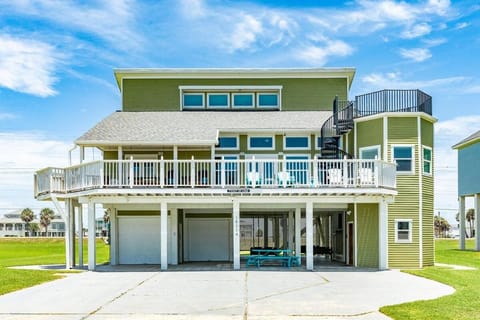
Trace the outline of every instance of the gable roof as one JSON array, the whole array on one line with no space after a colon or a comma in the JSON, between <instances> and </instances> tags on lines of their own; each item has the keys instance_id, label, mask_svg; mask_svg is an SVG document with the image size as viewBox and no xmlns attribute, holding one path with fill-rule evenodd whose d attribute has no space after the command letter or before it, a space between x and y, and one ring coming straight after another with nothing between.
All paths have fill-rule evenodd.
<instances>
[{"instance_id":1,"label":"gable roof","mask_svg":"<svg viewBox=\"0 0 480 320\"><path fill-rule=\"evenodd\" d=\"M479 130L456 144L451 148L455 149L459 149L465 146L473 143L477 141L478 139L480 142L480 130Z\"/></svg>"},{"instance_id":2,"label":"gable roof","mask_svg":"<svg viewBox=\"0 0 480 320\"><path fill-rule=\"evenodd\" d=\"M333 114L329 111L270 111L218 112L214 111L188 112L115 112L104 119L75 141L76 145L87 146L107 146L122 145L127 146L152 145L213 145L217 143L219 132L251 133L272 132L280 133L291 132L320 132L323 123Z\"/></svg>"}]
</instances>

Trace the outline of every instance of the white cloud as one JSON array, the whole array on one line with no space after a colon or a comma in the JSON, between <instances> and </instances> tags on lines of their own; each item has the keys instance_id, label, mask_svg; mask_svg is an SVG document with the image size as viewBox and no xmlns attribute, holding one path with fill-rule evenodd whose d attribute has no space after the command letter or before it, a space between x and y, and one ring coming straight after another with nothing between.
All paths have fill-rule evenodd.
<instances>
[{"instance_id":1,"label":"white cloud","mask_svg":"<svg viewBox=\"0 0 480 320\"><path fill-rule=\"evenodd\" d=\"M469 26L470 24L466 22L459 22L461 23L457 23L454 28L454 29L458 30L463 29Z\"/></svg>"},{"instance_id":2,"label":"white cloud","mask_svg":"<svg viewBox=\"0 0 480 320\"><path fill-rule=\"evenodd\" d=\"M430 33L432 29L431 26L426 23L419 23L421 24L417 24L410 28L406 30L402 33L402 37L407 39L411 39L426 35Z\"/></svg>"},{"instance_id":3,"label":"white cloud","mask_svg":"<svg viewBox=\"0 0 480 320\"><path fill-rule=\"evenodd\" d=\"M17 118L18 117L14 114L10 113L0 113L0 120L8 120Z\"/></svg>"},{"instance_id":4,"label":"white cloud","mask_svg":"<svg viewBox=\"0 0 480 320\"><path fill-rule=\"evenodd\" d=\"M440 45L448 42L449 41L445 38L438 38L434 39L422 39L422 41L426 46L431 47L439 46Z\"/></svg>"},{"instance_id":5,"label":"white cloud","mask_svg":"<svg viewBox=\"0 0 480 320\"><path fill-rule=\"evenodd\" d=\"M423 48L419 48L407 49L402 48L400 51L401 56L407 59L417 62L421 62L426 60L432 57L432 55L429 49Z\"/></svg>"},{"instance_id":6,"label":"white cloud","mask_svg":"<svg viewBox=\"0 0 480 320\"><path fill-rule=\"evenodd\" d=\"M55 48L48 44L38 41L27 39L20 39L4 35L0 35L0 86L13 90L42 97L51 96L57 94L53 87L56 80L54 75L58 64L61 60L60 55L55 52Z\"/></svg>"},{"instance_id":7,"label":"white cloud","mask_svg":"<svg viewBox=\"0 0 480 320\"><path fill-rule=\"evenodd\" d=\"M207 12L203 0L181 0L180 2L182 11L184 16L187 17L194 18L203 17Z\"/></svg>"},{"instance_id":8,"label":"white cloud","mask_svg":"<svg viewBox=\"0 0 480 320\"><path fill-rule=\"evenodd\" d=\"M393 72L391 73L382 74L380 73L374 73L364 76L361 80L362 82L372 88L378 89L381 88L397 88L401 89L406 88L410 89L415 88L423 88L440 87L465 82L468 78L460 76L434 79L426 80L419 80L411 81L403 80L401 74Z\"/></svg>"},{"instance_id":9,"label":"white cloud","mask_svg":"<svg viewBox=\"0 0 480 320\"><path fill-rule=\"evenodd\" d=\"M256 41L257 41L257 37L263 30L261 21L257 19L253 16L248 14L241 17L240 22L236 23L233 32L226 39L228 51L233 52L239 50L243 50L251 48Z\"/></svg>"},{"instance_id":10,"label":"white cloud","mask_svg":"<svg viewBox=\"0 0 480 320\"><path fill-rule=\"evenodd\" d=\"M353 48L346 43L340 40L331 40L325 42L324 46L309 45L303 48L299 49L296 53L297 58L311 65L321 66L325 65L330 57L335 56L347 56L353 53Z\"/></svg>"}]
</instances>

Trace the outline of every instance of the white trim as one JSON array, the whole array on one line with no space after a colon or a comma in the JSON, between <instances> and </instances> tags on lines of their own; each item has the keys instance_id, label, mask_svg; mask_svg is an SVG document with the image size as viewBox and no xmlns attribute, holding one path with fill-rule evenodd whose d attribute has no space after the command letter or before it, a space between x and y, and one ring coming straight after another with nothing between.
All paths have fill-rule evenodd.
<instances>
[{"instance_id":1,"label":"white trim","mask_svg":"<svg viewBox=\"0 0 480 320\"><path fill-rule=\"evenodd\" d=\"M357 202L355 202L354 205L354 245L355 252L354 257L354 266L357 267L358 267L358 249L357 230Z\"/></svg>"},{"instance_id":2,"label":"white trim","mask_svg":"<svg viewBox=\"0 0 480 320\"><path fill-rule=\"evenodd\" d=\"M220 139L223 138L236 138L236 147L234 148L223 148L219 146L214 148L219 151L228 150L239 150L240 148L240 142L239 135L221 135L223 136L219 136L217 142L218 140L218 146L220 143Z\"/></svg>"},{"instance_id":3,"label":"white trim","mask_svg":"<svg viewBox=\"0 0 480 320\"><path fill-rule=\"evenodd\" d=\"M234 109L254 109L255 107L255 93L253 92L232 92L231 95L231 108ZM248 95L252 97L252 104L247 106L236 106L235 103L235 96L246 96Z\"/></svg>"},{"instance_id":4,"label":"white trim","mask_svg":"<svg viewBox=\"0 0 480 320\"><path fill-rule=\"evenodd\" d=\"M206 108L210 110L215 109L223 110L231 108L230 107L230 96L229 92L206 92L207 95L206 100ZM210 106L209 96L226 96L227 98L227 104L223 106Z\"/></svg>"},{"instance_id":5,"label":"white trim","mask_svg":"<svg viewBox=\"0 0 480 320\"><path fill-rule=\"evenodd\" d=\"M421 159L420 164L421 168L420 169L423 175L430 176L434 175L433 174L433 148L429 147L430 146L421 145ZM431 158L432 159L428 160L430 163L430 172L425 172L424 169L424 162L426 161L424 157L424 149L430 150L430 154Z\"/></svg>"},{"instance_id":6,"label":"white trim","mask_svg":"<svg viewBox=\"0 0 480 320\"><path fill-rule=\"evenodd\" d=\"M354 122L359 123L357 122L371 121L369 120L379 119L385 117L394 117L398 118L405 117L420 117L423 119L433 123L437 122L436 118L426 113L422 112L382 112L384 113L380 113L363 117L357 118L354 119Z\"/></svg>"},{"instance_id":7,"label":"white trim","mask_svg":"<svg viewBox=\"0 0 480 320\"><path fill-rule=\"evenodd\" d=\"M247 138L247 146L248 150L275 150L275 135L248 135ZM262 148L254 147L252 148L250 143L250 139L252 138L272 138L272 147Z\"/></svg>"},{"instance_id":8,"label":"white trim","mask_svg":"<svg viewBox=\"0 0 480 320\"><path fill-rule=\"evenodd\" d=\"M413 231L413 220L411 219L395 219L394 222L394 229L395 235L394 233L395 243L412 243ZM408 230L408 240L398 239L398 223L400 223L401 222L407 222L409 227ZM406 230L401 230L404 231Z\"/></svg>"},{"instance_id":9,"label":"white trim","mask_svg":"<svg viewBox=\"0 0 480 320\"><path fill-rule=\"evenodd\" d=\"M178 88L183 91L186 90L210 91L218 91L219 94L221 90L226 92L224 93L228 93L234 90L240 90L238 91L245 90L253 91L262 90L268 90L277 91L282 89L284 87L281 85L180 85Z\"/></svg>"},{"instance_id":10,"label":"white trim","mask_svg":"<svg viewBox=\"0 0 480 320\"><path fill-rule=\"evenodd\" d=\"M273 109L281 109L280 102L280 93L281 91L270 92L266 91L267 92L256 92L256 105L257 109L264 109L268 110ZM262 95L276 95L277 99L277 105L260 105L260 96Z\"/></svg>"},{"instance_id":11,"label":"white trim","mask_svg":"<svg viewBox=\"0 0 480 320\"><path fill-rule=\"evenodd\" d=\"M310 150L311 148L311 135L284 135L283 138L283 150ZM307 146L305 147L287 147L287 145L286 140L289 138L307 138Z\"/></svg>"},{"instance_id":12,"label":"white trim","mask_svg":"<svg viewBox=\"0 0 480 320\"><path fill-rule=\"evenodd\" d=\"M392 162L396 162L395 160L394 153L394 149L397 147L407 147L411 148L412 157L411 158L411 170L409 171L396 171L397 175L415 175L416 170L415 169L415 145L413 144L393 144L389 147L391 148L391 158ZM403 160L407 160L406 158ZM402 157L401 160L403 159Z\"/></svg>"},{"instance_id":13,"label":"white trim","mask_svg":"<svg viewBox=\"0 0 480 320\"><path fill-rule=\"evenodd\" d=\"M383 120L383 157L384 161L388 161L388 121L388 117L384 117Z\"/></svg>"},{"instance_id":14,"label":"white trim","mask_svg":"<svg viewBox=\"0 0 480 320\"><path fill-rule=\"evenodd\" d=\"M418 170L419 174L418 185L419 191L418 189L419 199L419 267L422 268L423 266L423 207L423 149L421 137L422 137L421 132L421 118L417 116L417 141L418 159L419 157L418 166L419 166Z\"/></svg>"},{"instance_id":15,"label":"white trim","mask_svg":"<svg viewBox=\"0 0 480 320\"><path fill-rule=\"evenodd\" d=\"M377 152L377 158L375 159L381 160L381 146L379 145L374 145L370 146L367 146L359 148L359 152L360 156L359 159L366 159L362 157L362 153L366 151L373 150L375 149ZM372 159L373 160L376 158Z\"/></svg>"}]
</instances>

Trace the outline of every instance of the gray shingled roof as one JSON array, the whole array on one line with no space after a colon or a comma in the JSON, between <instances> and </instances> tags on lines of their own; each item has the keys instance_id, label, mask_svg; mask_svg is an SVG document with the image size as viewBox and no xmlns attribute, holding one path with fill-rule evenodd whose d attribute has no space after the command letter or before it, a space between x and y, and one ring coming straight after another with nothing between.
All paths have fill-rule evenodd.
<instances>
[{"instance_id":1,"label":"gray shingled roof","mask_svg":"<svg viewBox=\"0 0 480 320\"><path fill-rule=\"evenodd\" d=\"M77 145L92 146L103 146L120 144L125 145L167 145L180 144L187 145L216 144L217 132L255 132L268 131L272 132L293 131L302 131L319 132L324 122L331 116L333 112L325 111L283 111L227 112L204 111L200 112L115 112L107 117L75 141Z\"/></svg>"},{"instance_id":2,"label":"gray shingled roof","mask_svg":"<svg viewBox=\"0 0 480 320\"><path fill-rule=\"evenodd\" d=\"M475 140L480 139L480 130L478 131L464 139L456 144L451 148L456 149L469 142Z\"/></svg>"}]
</instances>

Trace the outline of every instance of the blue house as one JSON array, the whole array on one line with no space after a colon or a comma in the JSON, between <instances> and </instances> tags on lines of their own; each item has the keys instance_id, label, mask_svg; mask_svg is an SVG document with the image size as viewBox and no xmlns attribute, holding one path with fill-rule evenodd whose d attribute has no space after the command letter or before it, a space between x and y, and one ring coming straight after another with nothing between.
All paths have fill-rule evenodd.
<instances>
[{"instance_id":1,"label":"blue house","mask_svg":"<svg viewBox=\"0 0 480 320\"><path fill-rule=\"evenodd\" d=\"M453 149L458 150L458 189L460 221L460 249L465 249L465 201L466 197L474 197L475 221L475 250L480 251L480 237L479 233L480 227L480 171L478 168L478 164L480 160L480 130L453 146Z\"/></svg>"}]
</instances>

